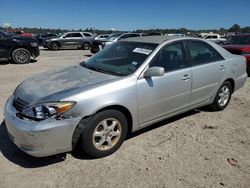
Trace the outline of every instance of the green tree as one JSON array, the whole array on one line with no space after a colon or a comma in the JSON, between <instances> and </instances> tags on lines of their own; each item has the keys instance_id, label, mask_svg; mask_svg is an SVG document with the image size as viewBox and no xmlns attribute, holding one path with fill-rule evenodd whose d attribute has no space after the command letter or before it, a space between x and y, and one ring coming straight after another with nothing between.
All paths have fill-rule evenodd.
<instances>
[{"instance_id":1,"label":"green tree","mask_svg":"<svg viewBox=\"0 0 250 188\"><path fill-rule=\"evenodd\" d=\"M240 32L241 31L241 27L237 24L234 24L230 29L229 27L229 31L232 32Z\"/></svg>"}]
</instances>

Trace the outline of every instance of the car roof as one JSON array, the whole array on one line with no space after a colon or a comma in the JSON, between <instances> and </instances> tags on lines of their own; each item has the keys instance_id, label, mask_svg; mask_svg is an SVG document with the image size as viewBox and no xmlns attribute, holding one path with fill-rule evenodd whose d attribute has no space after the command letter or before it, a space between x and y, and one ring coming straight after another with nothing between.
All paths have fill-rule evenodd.
<instances>
[{"instance_id":1,"label":"car roof","mask_svg":"<svg viewBox=\"0 0 250 188\"><path fill-rule=\"evenodd\" d=\"M173 36L167 36L161 35L163 36L146 36L138 37L128 38L121 41L136 42L149 43L160 44L165 41L167 40L182 39L180 38L187 39L197 39L195 38L189 37Z\"/></svg>"}]
</instances>

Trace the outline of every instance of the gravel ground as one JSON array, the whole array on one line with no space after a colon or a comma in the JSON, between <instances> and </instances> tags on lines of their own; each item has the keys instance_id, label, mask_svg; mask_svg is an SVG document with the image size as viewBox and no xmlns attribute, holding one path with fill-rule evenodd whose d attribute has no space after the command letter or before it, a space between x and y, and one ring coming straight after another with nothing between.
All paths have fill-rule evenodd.
<instances>
[{"instance_id":1,"label":"gravel ground","mask_svg":"<svg viewBox=\"0 0 250 188\"><path fill-rule=\"evenodd\" d=\"M8 138L3 120L3 108L8 97L22 80L32 75L51 69L64 67L76 64L89 57L90 52L79 50L64 50L55 52L51 51L41 50L41 55L37 58L37 62L24 65L9 64L3 61L0 62L0 166L0 188L20 187L18 188L36 187L146 187L188 187L192 188L215 187L237 187L250 188L250 79L248 79L245 87L234 94L230 104L224 111L214 113L203 110L195 110L159 123L131 135L117 152L105 158L93 160L79 151L67 154L43 158L35 158L27 155L18 149Z\"/></svg>"}]
</instances>

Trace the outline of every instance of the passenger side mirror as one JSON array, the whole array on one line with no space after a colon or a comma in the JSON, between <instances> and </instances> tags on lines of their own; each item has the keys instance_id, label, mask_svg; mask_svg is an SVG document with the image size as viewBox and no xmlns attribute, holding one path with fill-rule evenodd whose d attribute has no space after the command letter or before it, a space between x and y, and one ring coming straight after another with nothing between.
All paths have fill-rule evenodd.
<instances>
[{"instance_id":1,"label":"passenger side mirror","mask_svg":"<svg viewBox=\"0 0 250 188\"><path fill-rule=\"evenodd\" d=\"M165 73L165 69L162 67L151 67L147 69L144 73L144 77L147 78L157 76L163 76Z\"/></svg>"}]
</instances>

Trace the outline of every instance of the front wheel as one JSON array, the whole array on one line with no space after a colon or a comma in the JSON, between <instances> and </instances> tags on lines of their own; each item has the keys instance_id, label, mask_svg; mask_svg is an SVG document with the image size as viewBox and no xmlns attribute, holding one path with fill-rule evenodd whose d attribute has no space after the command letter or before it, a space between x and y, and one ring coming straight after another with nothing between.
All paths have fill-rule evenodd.
<instances>
[{"instance_id":1,"label":"front wheel","mask_svg":"<svg viewBox=\"0 0 250 188\"><path fill-rule=\"evenodd\" d=\"M216 111L220 111L225 109L229 103L231 98L232 92L232 85L229 81L225 81L222 85L218 91L212 104L209 106L211 110Z\"/></svg>"},{"instance_id":2,"label":"front wheel","mask_svg":"<svg viewBox=\"0 0 250 188\"><path fill-rule=\"evenodd\" d=\"M31 58L31 54L27 49L23 48L19 48L15 49L12 53L12 60L17 64L22 64L29 63L29 62Z\"/></svg>"},{"instance_id":3,"label":"front wheel","mask_svg":"<svg viewBox=\"0 0 250 188\"><path fill-rule=\"evenodd\" d=\"M126 138L128 128L126 117L120 112L116 110L108 110L97 113L94 117L90 118L87 124L82 133L81 139L83 140L81 145L83 150L90 156L95 158L104 157L109 155L116 151L121 146L123 142Z\"/></svg>"},{"instance_id":4,"label":"front wheel","mask_svg":"<svg viewBox=\"0 0 250 188\"><path fill-rule=\"evenodd\" d=\"M56 42L52 42L50 47L51 47L52 50L57 51L59 48L59 44Z\"/></svg>"}]
</instances>

